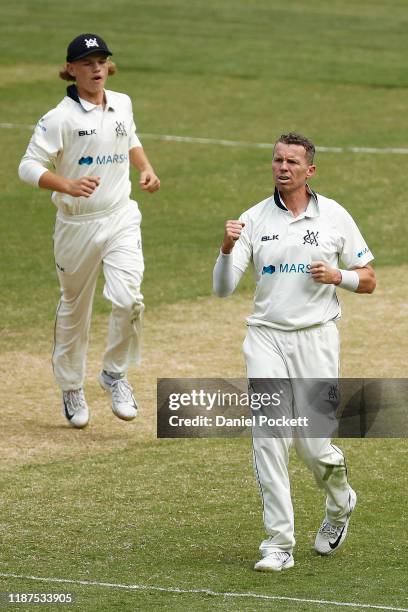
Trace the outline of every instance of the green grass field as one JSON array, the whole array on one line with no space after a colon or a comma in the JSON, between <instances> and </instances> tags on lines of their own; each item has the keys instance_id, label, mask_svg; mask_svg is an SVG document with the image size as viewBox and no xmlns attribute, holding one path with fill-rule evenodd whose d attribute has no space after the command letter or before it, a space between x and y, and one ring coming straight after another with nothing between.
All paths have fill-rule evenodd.
<instances>
[{"instance_id":1,"label":"green grass field","mask_svg":"<svg viewBox=\"0 0 408 612\"><path fill-rule=\"evenodd\" d=\"M299 611L355 609L311 600L372 605L385 609L408 609L406 529L407 447L405 440L342 440L359 500L346 548L337 557L322 559L312 552L313 535L322 518L323 501L305 467L293 457L292 468L297 540L295 568L283 575L259 575L251 570L263 535L260 500L252 473L249 440L155 440L153 410L142 411L137 424L113 424L109 412L82 432L67 430L60 415L57 394L48 373L52 328L58 290L52 255L52 234L55 211L48 194L19 182L16 169L30 137L29 126L64 96L65 84L56 77L68 42L81 31L96 31L108 41L119 69L107 86L132 96L139 133L272 143L281 132L301 130L321 147L408 147L407 5L405 1L294 0L283 3L273 0L193 0L53 2L46 0L1 1L0 46L3 63L0 90L1 290L1 368L3 382L24 377L24 393L1 393L5 435L1 439L0 516L0 591L74 591L78 610L267 610ZM179 376L207 376L211 366L195 355L199 320L208 318L207 335L217 365L226 346L216 339L230 323L228 345L239 354L243 319L227 320L231 302L224 302L225 319L209 304L205 314L200 305L211 293L212 269L225 222L271 193L270 150L246 146L233 147L166 141L145 137L143 143L162 180L162 191L152 196L133 191L143 213L143 233L146 270L143 288L150 323L157 317L163 327L148 339L147 353L156 355L163 378L176 370L177 347L165 337L165 315L185 309L189 317L181 322ZM319 153L313 188L343 203L359 223L390 291L400 292L408 265L406 207L407 154ZM382 353L380 329L387 314L379 306L345 346L354 352L355 376L364 376L365 342L378 335L378 349L370 353L370 373L378 359L378 376L392 375L406 358L406 331L392 330L401 345L387 356ZM147 386L132 373L136 389L140 383L146 405L154 403L154 380ZM98 292L95 302L95 331L109 308ZM72 584L12 578L10 574L72 580ZM233 371L220 364L219 377L245 374L238 357ZM236 597L193 592L202 589L220 593L249 593L272 598ZM17 436L21 427L20 446L13 446L7 433L10 417ZM92 385L89 390L96 416L101 401ZM238 292L250 296L252 284L248 274ZM401 322L405 321L406 297L400 297ZM100 583L140 586L129 590ZM358 306L348 312L358 318ZM35 357L41 367L30 367Z\"/></svg>"}]
</instances>

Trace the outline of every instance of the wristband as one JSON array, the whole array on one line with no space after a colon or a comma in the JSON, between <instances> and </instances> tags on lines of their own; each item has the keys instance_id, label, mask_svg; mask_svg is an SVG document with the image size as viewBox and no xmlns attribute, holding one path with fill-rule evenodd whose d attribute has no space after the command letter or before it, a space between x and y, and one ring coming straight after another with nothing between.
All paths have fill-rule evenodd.
<instances>
[{"instance_id":1,"label":"wristband","mask_svg":"<svg viewBox=\"0 0 408 612\"><path fill-rule=\"evenodd\" d=\"M359 276L357 272L352 270L344 270L340 269L341 277L341 282L337 285L344 289L354 292L357 290L359 283Z\"/></svg>"}]
</instances>

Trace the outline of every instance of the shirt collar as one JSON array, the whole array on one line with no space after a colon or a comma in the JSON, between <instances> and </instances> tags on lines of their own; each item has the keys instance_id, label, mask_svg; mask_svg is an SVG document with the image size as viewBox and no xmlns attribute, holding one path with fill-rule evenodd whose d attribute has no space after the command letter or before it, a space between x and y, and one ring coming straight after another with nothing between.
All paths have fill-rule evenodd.
<instances>
[{"instance_id":1,"label":"shirt collar","mask_svg":"<svg viewBox=\"0 0 408 612\"><path fill-rule=\"evenodd\" d=\"M86 112L92 111L99 106L90 102L79 97L77 87L75 83L67 87L67 96L74 100L75 102L79 103ZM110 111L110 110L114 110L114 107L112 106L110 93L106 90L104 90L106 101L106 109Z\"/></svg>"},{"instance_id":2,"label":"shirt collar","mask_svg":"<svg viewBox=\"0 0 408 612\"><path fill-rule=\"evenodd\" d=\"M316 193L312 190L308 184L306 184L306 188L307 192L310 196L309 202L307 207L303 214L305 218L306 217L315 217L319 216L319 212L318 197ZM277 188L275 186L274 195L274 201L277 207L284 211L289 212L288 208L286 206L283 201Z\"/></svg>"}]
</instances>

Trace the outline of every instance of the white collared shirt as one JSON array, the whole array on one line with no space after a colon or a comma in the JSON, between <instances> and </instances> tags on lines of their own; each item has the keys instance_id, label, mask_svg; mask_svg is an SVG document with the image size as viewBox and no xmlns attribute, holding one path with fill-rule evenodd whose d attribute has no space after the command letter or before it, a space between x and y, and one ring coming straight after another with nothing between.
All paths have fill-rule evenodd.
<instances>
[{"instance_id":1,"label":"white collared shirt","mask_svg":"<svg viewBox=\"0 0 408 612\"><path fill-rule=\"evenodd\" d=\"M131 186L129 175L129 149L142 146L137 136L130 98L124 94L105 90L106 104L104 108L82 99L78 98L75 86L69 86L67 95L57 106L40 119L20 164L19 175L24 181L37 185L40 178L50 164L54 166L56 174L75 180L83 176L100 176L100 184L89 198L80 197L76 198L60 192L53 192L52 199L60 211L67 215L83 215L103 213L129 201Z\"/></svg>"},{"instance_id":2,"label":"white collared shirt","mask_svg":"<svg viewBox=\"0 0 408 612\"><path fill-rule=\"evenodd\" d=\"M264 325L283 330L298 330L340 318L341 311L334 284L316 283L311 277L309 264L313 261L323 261L331 267L338 268L341 260L347 269L364 266L374 258L349 212L336 202L310 190L310 199L306 210L296 217L286 208L276 189L274 196L267 198L242 214L240 218L245 226L230 255L220 253L214 271L214 290L217 295L225 296L233 291L250 263L253 267L256 284L253 313L247 319L248 325Z\"/></svg>"}]
</instances>

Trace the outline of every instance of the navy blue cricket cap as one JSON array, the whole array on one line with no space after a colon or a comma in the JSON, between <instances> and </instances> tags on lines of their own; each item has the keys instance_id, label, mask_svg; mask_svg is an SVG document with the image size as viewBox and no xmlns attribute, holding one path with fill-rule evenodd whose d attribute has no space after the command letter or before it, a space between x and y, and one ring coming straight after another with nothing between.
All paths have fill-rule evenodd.
<instances>
[{"instance_id":1,"label":"navy blue cricket cap","mask_svg":"<svg viewBox=\"0 0 408 612\"><path fill-rule=\"evenodd\" d=\"M112 55L112 53L107 46L104 40L96 34L88 33L84 33L75 38L68 46L66 61L69 62L73 62L93 53L102 53L106 55Z\"/></svg>"}]
</instances>

